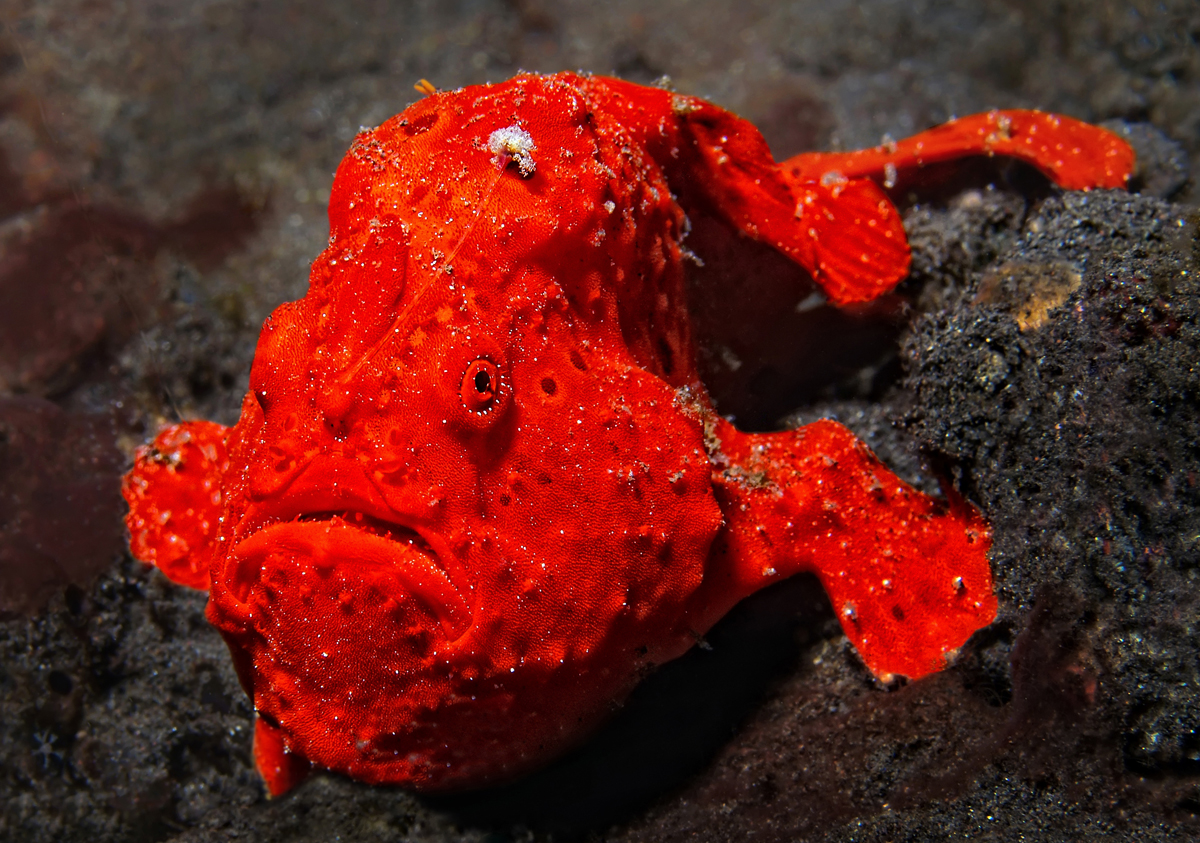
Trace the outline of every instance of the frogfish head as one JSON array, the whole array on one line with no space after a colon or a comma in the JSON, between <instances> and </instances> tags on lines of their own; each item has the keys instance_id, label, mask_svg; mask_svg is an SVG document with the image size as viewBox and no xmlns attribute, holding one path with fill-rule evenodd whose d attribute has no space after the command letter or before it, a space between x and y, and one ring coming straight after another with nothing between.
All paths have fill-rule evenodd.
<instances>
[{"instance_id":1,"label":"frogfish head","mask_svg":"<svg viewBox=\"0 0 1200 843\"><path fill-rule=\"evenodd\" d=\"M318 763L365 780L435 790L519 774L552 756L608 711L651 665L675 657L694 642L686 612L722 517L713 497L702 426L679 397L697 385L680 272L681 215L654 164L612 140L578 77L518 77L482 99L462 92L432 96L358 139L337 173L330 205L332 241L313 267L308 295L278 308L263 328L240 421L230 437L231 475L209 610L262 717L281 728L292 748Z\"/></svg>"}]
</instances>

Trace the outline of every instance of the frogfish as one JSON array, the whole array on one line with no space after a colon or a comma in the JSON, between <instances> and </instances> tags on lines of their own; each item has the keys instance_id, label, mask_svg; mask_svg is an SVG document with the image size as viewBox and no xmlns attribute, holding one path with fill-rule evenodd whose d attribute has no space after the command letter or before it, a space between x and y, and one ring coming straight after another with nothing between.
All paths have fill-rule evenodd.
<instances>
[{"instance_id":1,"label":"frogfish","mask_svg":"<svg viewBox=\"0 0 1200 843\"><path fill-rule=\"evenodd\" d=\"M239 420L232 428L197 420L169 426L139 452L123 486L132 553L182 585L209 590L207 617L224 638L256 714L254 758L271 794L285 793L316 765L363 781L431 792L467 789L509 780L550 761L585 738L654 667L682 655L743 597L802 571L817 575L850 642L875 677L917 679L944 668L971 635L995 619L988 522L953 490L938 500L903 482L845 427L830 419L779 432L743 433L718 412L698 372L696 339L686 296L689 214L714 216L746 242L764 243L804 268L834 305L866 302L890 290L908 273L909 249L899 214L881 186L898 174L964 156L1003 155L1025 160L1067 189L1123 186L1134 163L1130 147L1110 133L1065 117L1030 111L998 111L960 119L905 140L858 152L804 154L778 164L752 124L704 100L607 77L523 74L503 83L432 93L377 128L360 132L337 171L329 204L330 242L313 264L306 296L278 306L262 327Z\"/></svg>"}]
</instances>

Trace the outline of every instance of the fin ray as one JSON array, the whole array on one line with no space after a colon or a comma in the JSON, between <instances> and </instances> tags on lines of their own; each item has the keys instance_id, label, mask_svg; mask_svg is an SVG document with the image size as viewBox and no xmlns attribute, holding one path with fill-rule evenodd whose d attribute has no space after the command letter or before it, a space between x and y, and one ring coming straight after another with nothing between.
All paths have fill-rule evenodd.
<instances>
[{"instance_id":1,"label":"fin ray","mask_svg":"<svg viewBox=\"0 0 1200 843\"><path fill-rule=\"evenodd\" d=\"M820 181L794 184L793 191L798 197L796 216L801 233L813 241L813 265L805 267L833 301L840 305L869 301L889 291L909 273L910 252L899 212L879 187L867 179L840 179L828 184Z\"/></svg>"}]
</instances>

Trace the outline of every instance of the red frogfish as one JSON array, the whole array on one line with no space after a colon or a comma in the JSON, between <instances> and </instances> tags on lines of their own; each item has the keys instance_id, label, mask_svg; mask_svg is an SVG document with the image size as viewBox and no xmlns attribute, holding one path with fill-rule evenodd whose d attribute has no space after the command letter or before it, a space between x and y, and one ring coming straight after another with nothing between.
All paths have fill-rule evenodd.
<instances>
[{"instance_id":1,"label":"red frogfish","mask_svg":"<svg viewBox=\"0 0 1200 843\"><path fill-rule=\"evenodd\" d=\"M186 586L210 589L207 617L227 641L239 677L256 710L255 759L271 793L284 793L314 765L367 781L442 792L505 781L543 764L585 737L649 670L688 651L738 600L797 572L815 572L859 657L877 677L921 677L937 670L998 611L988 560L990 528L976 508L957 497L936 501L897 478L846 428L831 420L775 433L744 433L717 413L699 376L684 283L688 212L706 213L801 264L835 304L867 301L889 290L908 272L909 250L899 215L878 182L929 163L982 153L1021 157L1067 188L1121 187L1133 166L1132 151L1114 135L1068 118L1028 111L983 113L862 153L805 154L777 164L753 125L703 100L611 79L562 73L432 94L356 140L338 170L330 202L331 243L313 265L307 295L277 308L262 328L239 421L231 429L198 420L169 427L139 453L124 486L133 554Z\"/></svg>"}]
</instances>

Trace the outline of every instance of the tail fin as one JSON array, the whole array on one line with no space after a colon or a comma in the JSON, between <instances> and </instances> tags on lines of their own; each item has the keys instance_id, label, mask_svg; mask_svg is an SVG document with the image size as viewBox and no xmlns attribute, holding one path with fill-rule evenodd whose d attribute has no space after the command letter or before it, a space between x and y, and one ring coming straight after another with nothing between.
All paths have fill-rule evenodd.
<instances>
[{"instance_id":1,"label":"tail fin","mask_svg":"<svg viewBox=\"0 0 1200 843\"><path fill-rule=\"evenodd\" d=\"M1123 188L1135 164L1132 148L1112 132L1063 116L1028 110L990 111L958 119L897 142L893 141L870 149L841 153L804 153L781 163L780 171L799 201L797 215L802 226L807 226L816 247L811 272L836 304L866 301L887 291L908 273L909 250L898 212L876 183L891 188L897 180L927 165L977 155L1013 157L1031 164L1066 189Z\"/></svg>"},{"instance_id":2,"label":"tail fin","mask_svg":"<svg viewBox=\"0 0 1200 843\"><path fill-rule=\"evenodd\" d=\"M899 175L926 165L977 155L1013 157L1033 165L1061 187L1078 190L1124 187L1136 163L1134 152L1126 142L1109 131L1065 116L1031 110L994 110L957 119L907 138L864 150L841 153L805 153L786 160L780 166L791 184L819 181L832 171L847 179L869 178L881 182L894 181Z\"/></svg>"},{"instance_id":3,"label":"tail fin","mask_svg":"<svg viewBox=\"0 0 1200 843\"><path fill-rule=\"evenodd\" d=\"M593 76L589 85L606 110L616 117L623 129L642 143L662 168L685 210L694 201L741 233L769 245L808 271L836 304L847 304L868 301L889 290L908 273L909 251L899 215L886 195L870 181L838 179L803 179L814 183L799 184L775 162L761 133L747 121L702 99Z\"/></svg>"},{"instance_id":4,"label":"tail fin","mask_svg":"<svg viewBox=\"0 0 1200 843\"><path fill-rule=\"evenodd\" d=\"M998 610L987 555L991 542L989 527L976 509L956 497L945 504L921 493L892 474L859 439L835 421L821 421L790 432L743 435L725 423L719 427L720 449L729 465L714 478L728 523L724 543L724 577L716 577L736 600L775 581L799 572L816 572L826 590L844 630L871 671L885 681L896 675L918 678L940 670L972 633L993 621Z\"/></svg>"},{"instance_id":5,"label":"tail fin","mask_svg":"<svg viewBox=\"0 0 1200 843\"><path fill-rule=\"evenodd\" d=\"M834 304L844 305L870 301L889 291L909 273L910 251L900 214L885 193L870 180L835 177L795 185L791 187L797 197L796 224L812 244L811 266L806 267Z\"/></svg>"},{"instance_id":6,"label":"tail fin","mask_svg":"<svg viewBox=\"0 0 1200 843\"><path fill-rule=\"evenodd\" d=\"M696 104L682 116L695 153L688 161L696 171L693 180L716 210L744 234L770 245L806 269L834 303L842 305L869 301L893 288L908 273L910 254L900 215L886 195L872 181L834 176L799 183L775 163L763 138L751 124L708 103Z\"/></svg>"},{"instance_id":7,"label":"tail fin","mask_svg":"<svg viewBox=\"0 0 1200 843\"><path fill-rule=\"evenodd\" d=\"M1061 186L1070 189L1124 186L1132 170L1135 156L1130 146L1111 132L1067 117L1030 110L992 111L955 120L912 137L865 150L843 153L805 153L776 164L760 132L746 120L700 99L593 76L587 82L598 103L650 152L685 205L689 197L697 198L738 231L781 252L810 272L837 305L864 302L888 291L909 272L909 249L897 210L876 183L890 187L899 175L933 163L978 155L1009 155L1034 165Z\"/></svg>"}]
</instances>

